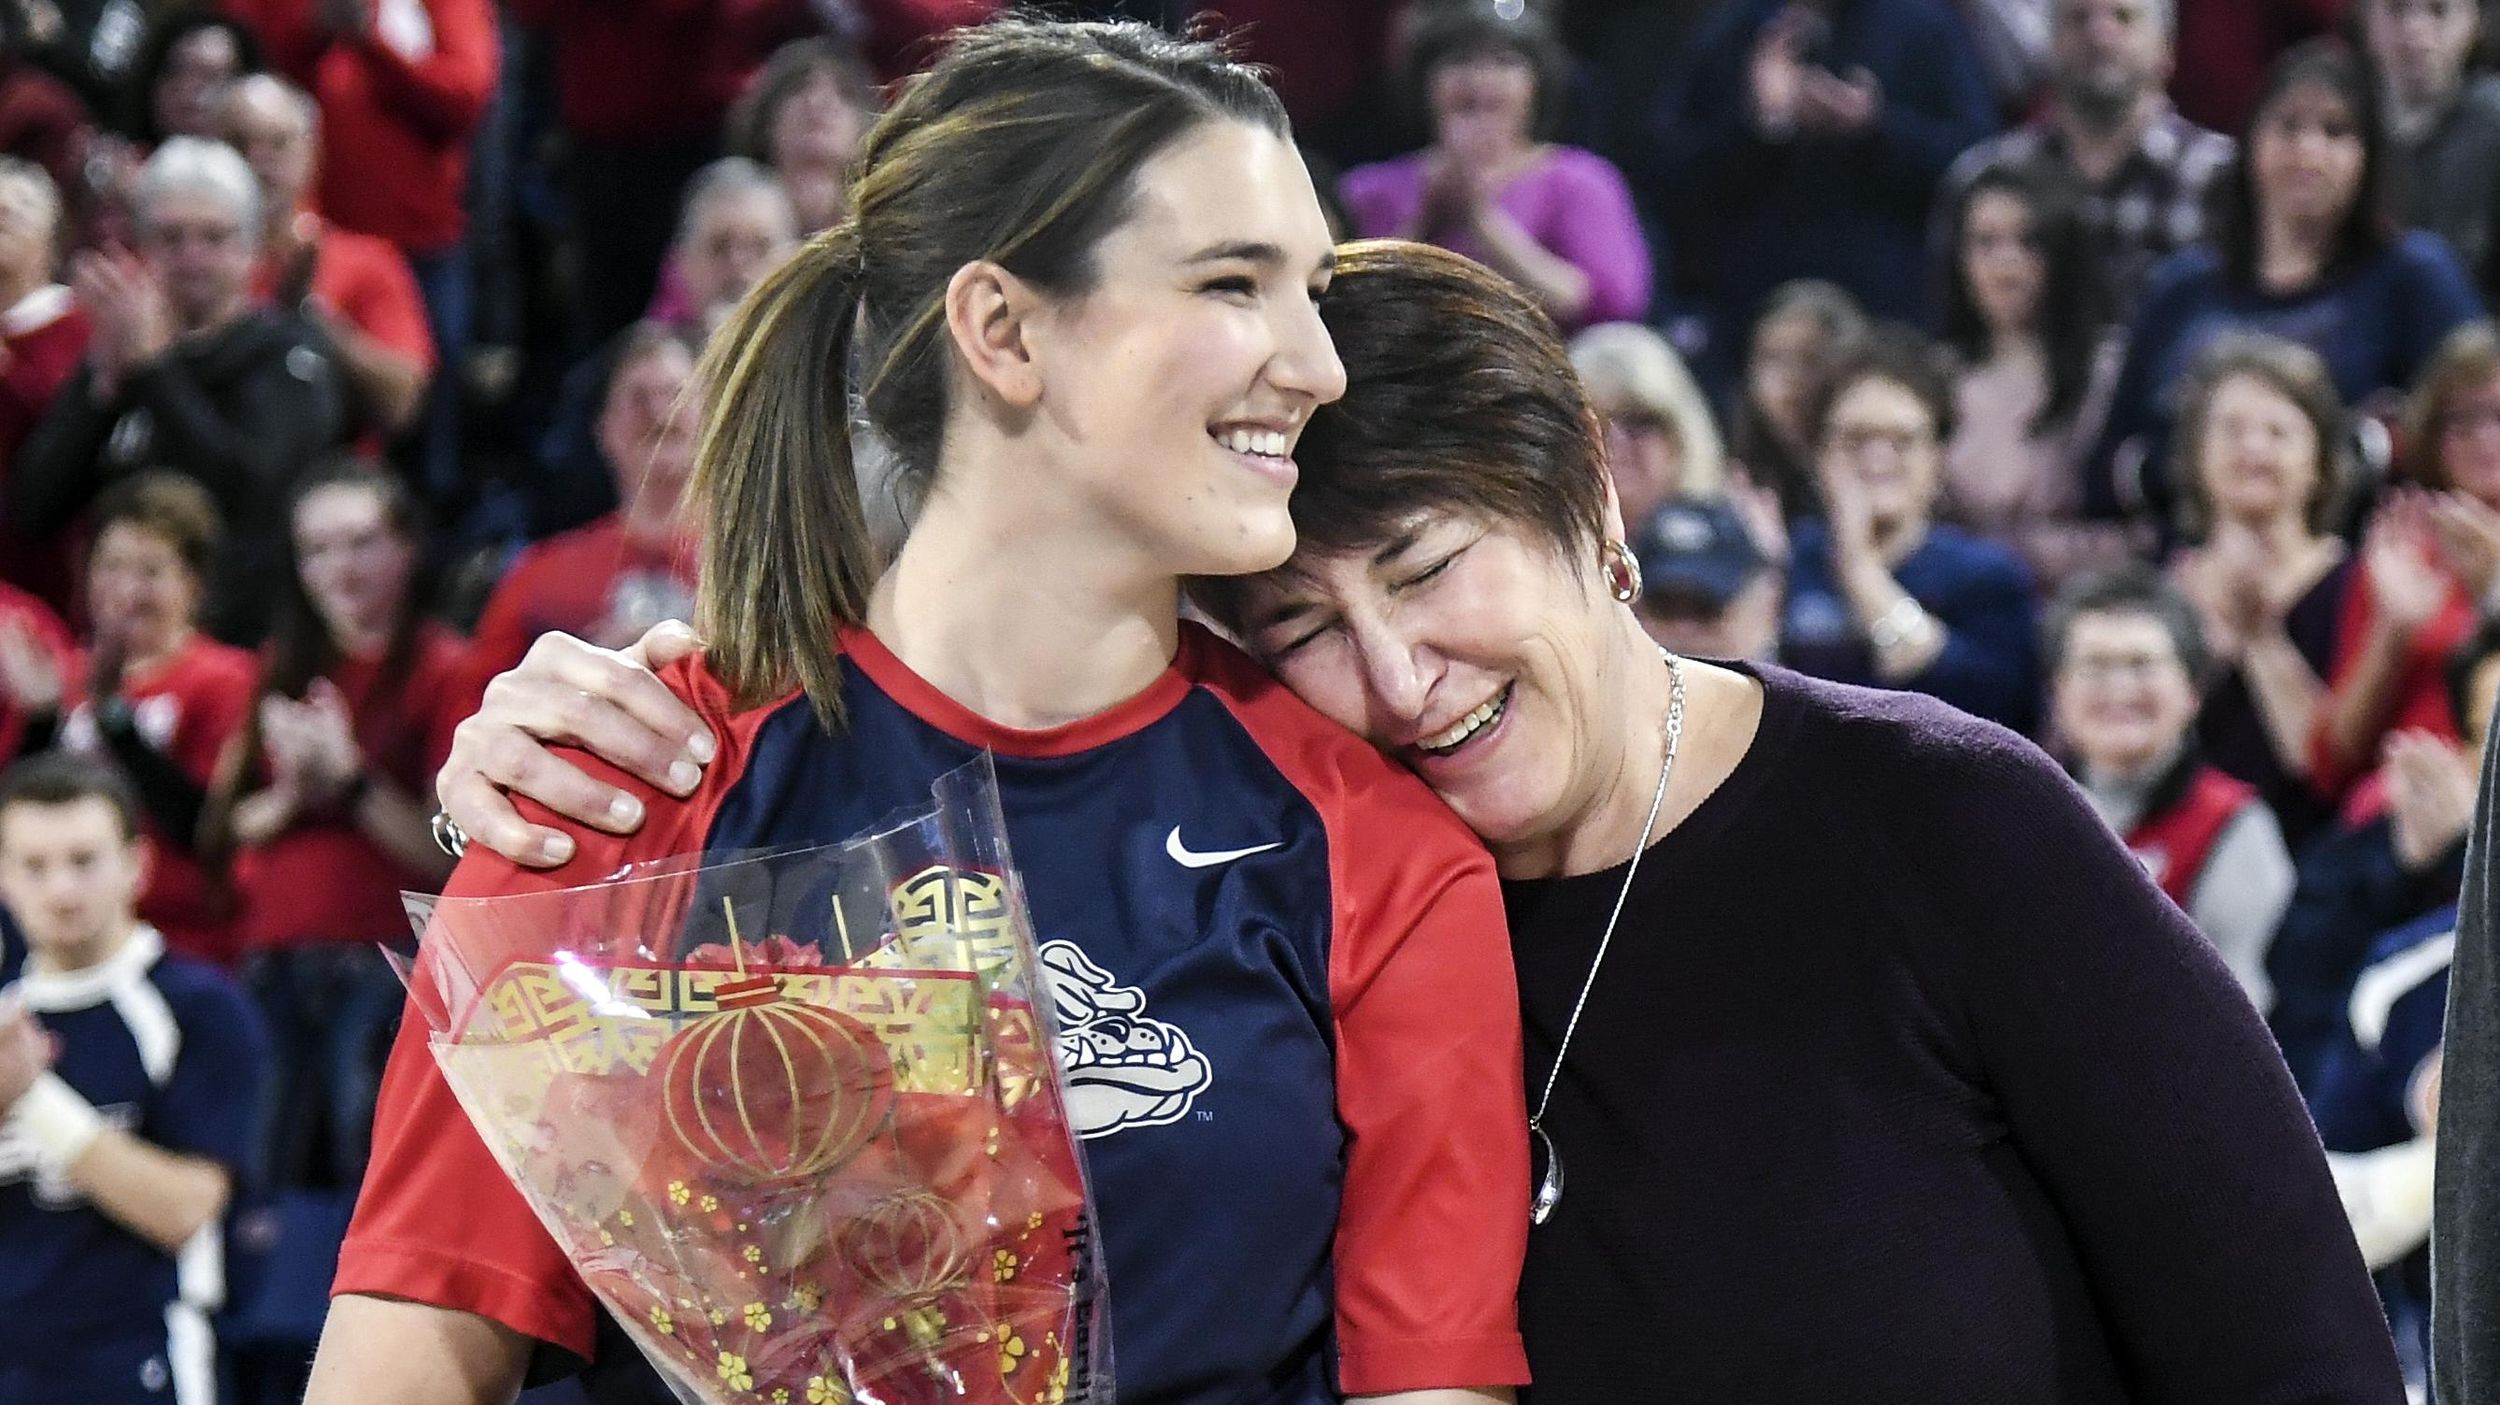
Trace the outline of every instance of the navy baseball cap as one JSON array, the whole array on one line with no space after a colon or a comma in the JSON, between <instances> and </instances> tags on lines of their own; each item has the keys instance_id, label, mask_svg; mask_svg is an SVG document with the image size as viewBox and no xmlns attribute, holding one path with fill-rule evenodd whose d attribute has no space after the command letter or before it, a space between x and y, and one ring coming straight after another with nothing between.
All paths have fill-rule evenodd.
<instances>
[{"instance_id":1,"label":"navy baseball cap","mask_svg":"<svg viewBox=\"0 0 2500 1405\"><path fill-rule=\"evenodd\" d=\"M1715 607L1726 607L1768 562L1730 503L1713 499L1675 499L1659 507L1638 529L1632 548L1642 573L1644 594L1703 600Z\"/></svg>"}]
</instances>

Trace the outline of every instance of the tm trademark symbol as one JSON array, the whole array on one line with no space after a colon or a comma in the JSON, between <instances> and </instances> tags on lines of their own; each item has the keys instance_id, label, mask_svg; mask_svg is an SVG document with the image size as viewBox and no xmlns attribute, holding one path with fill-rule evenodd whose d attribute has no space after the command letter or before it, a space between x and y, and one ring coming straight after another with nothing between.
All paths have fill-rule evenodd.
<instances>
[{"instance_id":1,"label":"tm trademark symbol","mask_svg":"<svg viewBox=\"0 0 2500 1405\"><path fill-rule=\"evenodd\" d=\"M1214 1112L1206 1110L1197 1110L1194 1115L1199 1122L1210 1122L1214 1120Z\"/></svg>"}]
</instances>

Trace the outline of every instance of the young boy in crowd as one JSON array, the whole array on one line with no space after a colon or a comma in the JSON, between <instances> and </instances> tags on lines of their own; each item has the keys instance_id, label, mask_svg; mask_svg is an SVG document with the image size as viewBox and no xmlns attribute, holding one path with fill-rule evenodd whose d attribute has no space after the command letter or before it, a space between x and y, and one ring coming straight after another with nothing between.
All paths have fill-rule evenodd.
<instances>
[{"instance_id":1,"label":"young boy in crowd","mask_svg":"<svg viewBox=\"0 0 2500 1405\"><path fill-rule=\"evenodd\" d=\"M2070 767L2104 820L2119 833L2159 886L2196 921L2261 1011L2272 999L2265 963L2268 946L2294 887L2294 869L2277 822L2253 788L2200 761L2193 739L2205 653L2197 617L2185 598L2152 568L2136 565L2080 578L2054 602L2045 627L2044 654L2051 668L2051 721Z\"/></svg>"},{"instance_id":2,"label":"young boy in crowd","mask_svg":"<svg viewBox=\"0 0 2500 1405\"><path fill-rule=\"evenodd\" d=\"M93 758L51 751L0 774L0 897L15 932L0 932L0 1245L0 1401L195 1402L213 1398L213 1347L206 1316L222 1296L221 1222L259 1130L266 1047L257 1020L237 989L213 968L165 953L162 937L134 913L147 862L134 795L118 774Z\"/></svg>"}]
</instances>

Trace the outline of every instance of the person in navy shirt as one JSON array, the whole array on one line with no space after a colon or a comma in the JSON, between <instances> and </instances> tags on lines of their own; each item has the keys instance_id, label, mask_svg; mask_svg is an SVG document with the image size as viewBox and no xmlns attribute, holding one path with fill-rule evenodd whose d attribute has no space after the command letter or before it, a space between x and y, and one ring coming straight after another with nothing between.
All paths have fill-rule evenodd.
<instances>
[{"instance_id":1,"label":"person in navy shirt","mask_svg":"<svg viewBox=\"0 0 2500 1405\"><path fill-rule=\"evenodd\" d=\"M1955 403L1937 348L1905 330L1888 329L1872 336L1836 369L1813 416L1817 474L1827 513L1799 523L1792 533L1787 593L1781 632L1781 662L1835 681L1922 691L1966 711L2023 732L2033 722L2040 688L2035 630L2036 592L2028 569L2008 548L1933 521L1942 486L1942 447L1952 436Z\"/></svg>"},{"instance_id":2,"label":"person in navy shirt","mask_svg":"<svg viewBox=\"0 0 2500 1405\"><path fill-rule=\"evenodd\" d=\"M205 1315L222 1299L221 1217L250 1170L249 1153L259 1129L266 1056L261 1026L237 988L214 968L166 953L162 936L134 916L145 863L135 798L116 772L91 759L57 751L19 763L0 779L0 892L15 933L0 933L0 1228L0 1403L158 1401L202 1405L214 1400L213 1344Z\"/></svg>"},{"instance_id":3,"label":"person in navy shirt","mask_svg":"<svg viewBox=\"0 0 2500 1405\"><path fill-rule=\"evenodd\" d=\"M447 892L465 898L576 886L646 857L847 839L985 750L995 754L1004 814L1060 1018L1060 1047L1102 1233L1120 1405L1326 1405L1342 1396L1499 1402L1528 1375L1515 1310L1529 1193L1517 1006L1492 859L1423 783L1300 703L1233 647L1178 618L1181 578L1271 569L1292 553L1293 443L1346 380L1316 306L1335 265L1326 223L1274 93L1219 51L1141 26L1008 21L967 31L869 134L852 219L818 236L747 296L708 351L711 413L691 488L705 522L699 615L709 647L667 678L724 739L698 784L635 787L632 838L592 835L544 872L480 851L456 869ZM590 1354L598 1333L590 1294L465 1119L410 1018L382 1088L373 1149L308 1397L318 1405L502 1399L538 1358ZM880 577L854 485L847 375L856 323L869 417L922 504L911 535Z\"/></svg>"}]
</instances>

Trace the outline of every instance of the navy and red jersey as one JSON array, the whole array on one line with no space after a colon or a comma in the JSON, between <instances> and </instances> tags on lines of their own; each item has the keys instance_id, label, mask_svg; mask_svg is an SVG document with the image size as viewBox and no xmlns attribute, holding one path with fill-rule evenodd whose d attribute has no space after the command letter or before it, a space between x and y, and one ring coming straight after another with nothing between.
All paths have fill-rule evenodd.
<instances>
[{"instance_id":1,"label":"navy and red jersey","mask_svg":"<svg viewBox=\"0 0 2500 1405\"><path fill-rule=\"evenodd\" d=\"M989 750L1059 1016L1061 1048L1107 1251L1120 1400L1322 1402L1347 1393L1518 1383L1527 1377L1514 1311L1529 1195L1517 1005L1497 882L1485 851L1416 779L1314 713L1232 647L1187 625L1175 665L1135 699L1088 720L1038 732L998 727L943 696L863 631L844 636L844 730L825 732L801 694L741 711L696 660L662 674L712 724L722 749L693 798L679 802L592 760L590 770L641 795L650 818L630 840L585 833L574 861L538 874L474 849L448 890L469 897L579 886L628 863L670 855L840 841L906 806L925 807L932 780ZM445 1088L415 1018L405 1021L380 1098L373 1157L333 1289L462 1308L586 1356L596 1320L587 1292L486 1151Z\"/></svg>"},{"instance_id":2,"label":"navy and red jersey","mask_svg":"<svg viewBox=\"0 0 2500 1405\"><path fill-rule=\"evenodd\" d=\"M58 1043L54 1072L117 1127L159 1148L219 1163L239 1182L248 1181L268 1052L259 1020L235 984L211 967L167 954L160 934L142 924L113 956L77 972L27 972L25 948L12 934L0 942L0 988L21 999ZM0 1316L0 1362L84 1358L106 1344L132 1339L168 1343L172 1386L194 1386L208 1328L198 1314L216 1308L222 1296L222 1249L213 1224L174 1257L105 1216L65 1180L40 1172L30 1148L0 1122ZM177 1390L178 1400L206 1398Z\"/></svg>"}]
</instances>

